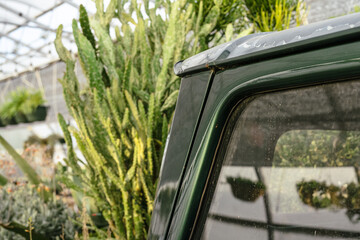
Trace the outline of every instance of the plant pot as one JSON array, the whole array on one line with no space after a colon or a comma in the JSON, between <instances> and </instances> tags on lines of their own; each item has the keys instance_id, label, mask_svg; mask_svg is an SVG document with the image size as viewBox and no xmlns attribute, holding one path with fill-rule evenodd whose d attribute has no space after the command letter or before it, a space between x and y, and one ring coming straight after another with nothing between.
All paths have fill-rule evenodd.
<instances>
[{"instance_id":1,"label":"plant pot","mask_svg":"<svg viewBox=\"0 0 360 240\"><path fill-rule=\"evenodd\" d=\"M4 120L0 119L0 127L5 127L7 125L2 121Z\"/></svg>"},{"instance_id":2,"label":"plant pot","mask_svg":"<svg viewBox=\"0 0 360 240\"><path fill-rule=\"evenodd\" d=\"M17 123L27 123L28 121L26 117L23 113L18 112L14 117Z\"/></svg>"},{"instance_id":3,"label":"plant pot","mask_svg":"<svg viewBox=\"0 0 360 240\"><path fill-rule=\"evenodd\" d=\"M3 125L7 126L8 124L9 126L9 122L10 120L9 119L5 119L5 118L1 120Z\"/></svg>"},{"instance_id":4,"label":"plant pot","mask_svg":"<svg viewBox=\"0 0 360 240\"><path fill-rule=\"evenodd\" d=\"M47 113L47 107L43 106L38 106L34 111L28 114L26 114L26 119L27 117L28 122L40 121L44 121L46 119Z\"/></svg>"},{"instance_id":5,"label":"plant pot","mask_svg":"<svg viewBox=\"0 0 360 240\"><path fill-rule=\"evenodd\" d=\"M3 119L2 120L5 125L16 125L17 123L14 117L11 118Z\"/></svg>"},{"instance_id":6,"label":"plant pot","mask_svg":"<svg viewBox=\"0 0 360 240\"><path fill-rule=\"evenodd\" d=\"M238 178L228 178L227 181L230 185L231 187L231 191L235 198L245 201L249 202L253 202L257 200L259 197L264 195L265 191L265 185L259 182L254 182L248 179Z\"/></svg>"}]
</instances>

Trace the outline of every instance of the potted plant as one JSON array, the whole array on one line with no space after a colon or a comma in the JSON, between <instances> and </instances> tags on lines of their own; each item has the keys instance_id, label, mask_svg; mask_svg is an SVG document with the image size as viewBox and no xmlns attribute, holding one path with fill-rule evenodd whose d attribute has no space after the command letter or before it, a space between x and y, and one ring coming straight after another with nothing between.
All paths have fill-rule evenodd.
<instances>
[{"instance_id":1,"label":"potted plant","mask_svg":"<svg viewBox=\"0 0 360 240\"><path fill-rule=\"evenodd\" d=\"M232 193L235 197L241 200L245 201L252 202L256 201L259 197L264 195L266 188L265 186L262 182L258 181L256 182L249 179L238 177L236 178L230 177L227 178L227 183L230 184Z\"/></svg>"},{"instance_id":2,"label":"potted plant","mask_svg":"<svg viewBox=\"0 0 360 240\"><path fill-rule=\"evenodd\" d=\"M24 113L26 117L29 122L38 121L42 121L46 119L47 113L47 107L43 105L45 101L41 92L39 91L35 91L37 92L29 93L26 100L22 105L20 109L20 111Z\"/></svg>"},{"instance_id":3,"label":"potted plant","mask_svg":"<svg viewBox=\"0 0 360 240\"><path fill-rule=\"evenodd\" d=\"M27 120L24 114L21 110L21 106L23 105L27 98L29 94L29 91L25 89L19 89L17 90L12 92L7 96L7 100L6 101L2 106L0 111L2 119L3 119L5 124L13 124L27 122Z\"/></svg>"},{"instance_id":4,"label":"potted plant","mask_svg":"<svg viewBox=\"0 0 360 240\"><path fill-rule=\"evenodd\" d=\"M0 127L5 127L6 126L1 117L0 118Z\"/></svg>"},{"instance_id":5,"label":"potted plant","mask_svg":"<svg viewBox=\"0 0 360 240\"><path fill-rule=\"evenodd\" d=\"M28 122L26 118L24 113L21 110L21 109L23 105L27 100L28 97L30 93L28 90L24 89L18 89L18 90L11 92L10 95L11 102L13 103L14 107L14 117L16 122L19 123L24 123Z\"/></svg>"},{"instance_id":6,"label":"potted plant","mask_svg":"<svg viewBox=\"0 0 360 240\"><path fill-rule=\"evenodd\" d=\"M15 116L17 111L17 108L16 103L9 99L1 106L0 110L0 114L2 121L4 125L11 125L16 124Z\"/></svg>"},{"instance_id":7,"label":"potted plant","mask_svg":"<svg viewBox=\"0 0 360 240\"><path fill-rule=\"evenodd\" d=\"M0 110L0 114L2 121L3 125L22 123L37 121L42 121L46 119L47 112L47 108L43 105L45 101L41 92L39 91L30 91L26 89L18 89L9 94L5 103L1 106Z\"/></svg>"}]
</instances>

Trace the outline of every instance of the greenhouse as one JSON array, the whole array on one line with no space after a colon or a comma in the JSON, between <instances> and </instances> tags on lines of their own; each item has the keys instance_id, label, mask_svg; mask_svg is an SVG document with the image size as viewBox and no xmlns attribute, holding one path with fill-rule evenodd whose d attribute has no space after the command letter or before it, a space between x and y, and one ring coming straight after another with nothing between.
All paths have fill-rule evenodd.
<instances>
[{"instance_id":1,"label":"greenhouse","mask_svg":"<svg viewBox=\"0 0 360 240\"><path fill-rule=\"evenodd\" d=\"M205 225L205 220L198 216L208 205L199 205L194 225L203 223L208 233L200 236L191 226L189 232L178 230L189 226L180 222L190 215L182 216L179 212L187 197L186 183L194 180L188 175L193 165L164 165L163 161L168 160L166 153L179 153L172 156L188 160L199 155L194 149L207 140L197 136L198 131L208 134L201 126L203 114L208 110L205 104L215 77L201 77L201 71L227 72L226 59L241 48L247 44L266 48L266 36L272 32L280 32L311 24L320 25L322 21L357 14L360 10L360 0L345 1L305 0L138 0L2 0L0 4L0 239L219 239L223 234L221 225ZM301 173L290 171L298 182L291 178L288 185L295 184L292 195L303 194L295 207L304 205L320 209L327 207L340 211L348 210L342 219L353 223L345 238L354 239L360 236L358 232L360 186L348 184L346 188L325 183L328 178L321 175L321 183L304 182ZM230 184L232 189L219 190L229 195L236 206L239 200L252 202L265 197L267 191L282 194L282 184L267 185L262 183L257 170L262 169L267 174L264 181L268 182L272 179L268 164L262 162L254 168L237 166L250 180L240 177L227 165L219 181ZM318 130L326 125L314 124L305 133L291 132L279 141L282 145L271 152L280 164L291 158L288 148L298 151L294 161L301 162L306 158L306 153L290 144L301 135L301 143L315 149L314 157L322 158L323 151L319 148L336 149L341 133L336 129L326 136ZM360 142L356 132L347 134L346 149L334 153L351 162L356 170L359 166L355 159L359 154ZM251 195L251 201L232 187L235 183L244 188L257 188L257 196ZM254 125L248 123L248 132L240 136L251 139L252 131L258 131L257 118L251 115ZM359 181L351 170L337 170L336 174L349 176L343 180ZM313 134L322 141L319 147L306 142L306 136ZM310 197L322 191L329 195L330 203ZM258 108L264 111L278 111L269 100L266 106L261 103ZM269 230L263 237L254 239L283 239ZM231 154L251 149L250 143L246 142ZM351 211L345 195L354 197ZM240 63L234 63L230 68L249 64L246 59ZM352 93L343 99L349 102L358 95ZM173 168L177 168L179 177L169 176ZM256 208L267 207L266 198L264 204L257 201ZM198 197L206 195L215 189L199 192ZM356 83L346 88L346 93L357 87ZM175 119L184 110L184 121ZM285 108L288 115L294 110L291 105ZM318 167L330 167L320 159ZM185 84L198 75L197 83ZM189 137L189 149L180 147L187 141ZM349 25L356 30L360 20ZM285 174L285 170L276 170L273 174ZM210 226L215 226L216 233L212 236ZM329 240L326 230L319 231ZM181 101L194 107L182 107ZM259 61L271 61L272 57L263 58ZM318 174L327 175L320 170L313 170ZM258 228L267 228L255 221ZM233 232L226 239L236 238ZM245 231L246 238L254 235ZM344 117L345 121L357 121L353 119ZM291 126L285 120L280 124ZM252 146L258 154L263 153ZM338 115L347 115L339 110ZM272 115L263 114L264 119ZM194 126L187 125L194 120ZM255 140L267 144L265 140Z\"/></svg>"}]
</instances>

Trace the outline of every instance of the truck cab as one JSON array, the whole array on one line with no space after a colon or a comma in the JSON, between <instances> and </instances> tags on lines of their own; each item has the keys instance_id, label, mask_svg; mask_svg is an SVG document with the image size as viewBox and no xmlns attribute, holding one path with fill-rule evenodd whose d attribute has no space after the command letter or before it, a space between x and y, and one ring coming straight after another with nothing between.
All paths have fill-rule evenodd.
<instances>
[{"instance_id":1,"label":"truck cab","mask_svg":"<svg viewBox=\"0 0 360 240\"><path fill-rule=\"evenodd\" d=\"M239 239L276 240L289 239L293 240L310 239L360 239L360 14L353 14L279 32L252 34L215 47L176 64L174 68L176 74L182 78L179 96L163 159L148 239Z\"/></svg>"}]
</instances>

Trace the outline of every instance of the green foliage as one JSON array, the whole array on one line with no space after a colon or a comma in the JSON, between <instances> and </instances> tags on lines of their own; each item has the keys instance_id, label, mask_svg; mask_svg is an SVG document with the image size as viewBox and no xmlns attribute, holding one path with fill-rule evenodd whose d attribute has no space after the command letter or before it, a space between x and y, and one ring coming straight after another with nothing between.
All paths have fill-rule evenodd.
<instances>
[{"instance_id":1,"label":"green foliage","mask_svg":"<svg viewBox=\"0 0 360 240\"><path fill-rule=\"evenodd\" d=\"M203 37L194 39L195 43L199 43L203 51L210 46L213 46L226 41L230 41L232 37L233 33L240 33L245 28L248 23L245 17L245 7L243 1L235 0L206 0L198 2L198 1L191 0L187 1L194 5L195 11L198 15L198 16L195 28L200 30L199 34ZM192 54L198 53L200 50L195 47L193 50ZM231 37L224 39L224 34Z\"/></svg>"},{"instance_id":2,"label":"green foliage","mask_svg":"<svg viewBox=\"0 0 360 240\"><path fill-rule=\"evenodd\" d=\"M12 92L8 95L6 97L6 101L1 107L0 112L0 116L4 119L9 119L13 117L19 112L22 105L26 100L28 93L28 91L24 89L19 89L16 91Z\"/></svg>"},{"instance_id":3,"label":"green foliage","mask_svg":"<svg viewBox=\"0 0 360 240\"><path fill-rule=\"evenodd\" d=\"M41 92L42 91L37 91L33 92L29 92L26 99L23 103L21 106L20 104L19 111L22 113L26 114L34 112L37 107L42 105L46 102L45 101Z\"/></svg>"},{"instance_id":4,"label":"green foliage","mask_svg":"<svg viewBox=\"0 0 360 240\"><path fill-rule=\"evenodd\" d=\"M248 11L247 16L252 23L254 23L255 27L257 31L265 32L274 31L280 31L289 28L291 24L298 26L302 24L306 21L305 7L305 3L301 0L245 0L245 4Z\"/></svg>"},{"instance_id":5,"label":"green foliage","mask_svg":"<svg viewBox=\"0 0 360 240\"><path fill-rule=\"evenodd\" d=\"M31 231L32 239L42 240L40 239L59 239L64 230L64 239L73 239L76 228L71 220L76 215L66 207L61 201L45 202L40 198L37 192L39 189L27 185L23 186L7 185L0 189L0 238L3 239L15 240L22 239L30 239L30 235L29 230L28 221L31 217L31 223L33 230Z\"/></svg>"},{"instance_id":6,"label":"green foliage","mask_svg":"<svg viewBox=\"0 0 360 240\"><path fill-rule=\"evenodd\" d=\"M27 114L32 112L39 106L45 103L45 101L41 92L39 91L33 91L25 89L18 89L15 91L11 92L6 96L6 100L3 104L0 109L0 115L2 119L10 119L16 116L16 114L20 113L21 114Z\"/></svg>"},{"instance_id":7,"label":"green foliage","mask_svg":"<svg viewBox=\"0 0 360 240\"><path fill-rule=\"evenodd\" d=\"M230 183L232 193L235 197L244 201L248 201L252 202L256 201L259 197L264 195L266 190L266 186L261 182L259 181L255 182L249 179L240 177L235 178L231 177L227 177L226 181L229 185Z\"/></svg>"},{"instance_id":8,"label":"green foliage","mask_svg":"<svg viewBox=\"0 0 360 240\"><path fill-rule=\"evenodd\" d=\"M324 182L318 182L314 180L308 182L304 181L298 182L296 186L300 198L304 203L317 209L328 208L335 210L342 209L347 209L346 216L354 223L359 222L360 218L360 185L353 182L346 184L340 187L333 185L334 184L329 185Z\"/></svg>"},{"instance_id":9,"label":"green foliage","mask_svg":"<svg viewBox=\"0 0 360 240\"><path fill-rule=\"evenodd\" d=\"M80 6L80 28L77 22L73 20L73 32L82 69L88 81L88 87L80 91L79 83L74 71L75 61L61 42L62 26L58 28L55 44L59 56L66 64L66 72L61 81L67 106L78 127L69 126L60 114L59 120L67 146L66 164L71 170L72 176L62 176L62 180L69 187L88 197L93 199L107 221L116 239L145 239L150 222L157 181L164 147L175 106L180 80L173 72L173 66L175 62L208 48L209 44L215 44L225 39L225 32L219 29L227 25L226 39L231 39L232 35L242 29L240 6L241 2L235 1L156 1L154 7L150 9L148 0L138 3L132 0L126 8L125 1L112 0L105 11L102 0L96 0L97 11L94 17L89 19L84 8ZM120 20L121 27L115 27L115 39L110 38L110 22L114 19ZM85 162L80 161L74 152L72 136L76 141L78 146L85 158ZM165 14L164 18L157 13L160 8ZM140 10L143 6L147 16Z\"/></svg>"},{"instance_id":10,"label":"green foliage","mask_svg":"<svg viewBox=\"0 0 360 240\"><path fill-rule=\"evenodd\" d=\"M3 186L7 184L8 183L8 179L4 176L0 174L0 186Z\"/></svg>"},{"instance_id":11,"label":"green foliage","mask_svg":"<svg viewBox=\"0 0 360 240\"><path fill-rule=\"evenodd\" d=\"M274 154L274 166L287 167L303 167L307 168L336 167L349 167L354 168L358 181L360 178L359 164L360 154L360 131L320 130L294 130L285 133L280 137L277 143ZM319 182L315 180L307 181L304 180L296 184L299 196L303 203L318 209L326 208L335 210L346 209L346 215L354 224L360 220L360 188L359 184L351 182L338 186L324 182Z\"/></svg>"},{"instance_id":12,"label":"green foliage","mask_svg":"<svg viewBox=\"0 0 360 240\"><path fill-rule=\"evenodd\" d=\"M10 144L0 135L0 143L13 158L14 159L16 163L27 177L30 183L34 184L34 185L38 186L41 182L40 178L34 169L30 166L26 160L22 158Z\"/></svg>"},{"instance_id":13,"label":"green foliage","mask_svg":"<svg viewBox=\"0 0 360 240\"><path fill-rule=\"evenodd\" d=\"M284 134L279 138L274 155L274 166L284 166L289 167L293 166L300 167L333 167L352 166L359 167L360 147L360 132L356 131L348 131L310 130L294 130Z\"/></svg>"},{"instance_id":14,"label":"green foliage","mask_svg":"<svg viewBox=\"0 0 360 240\"><path fill-rule=\"evenodd\" d=\"M356 13L360 12L360 6L356 5L355 7L354 5L354 11L353 9L352 13Z\"/></svg>"}]
</instances>

